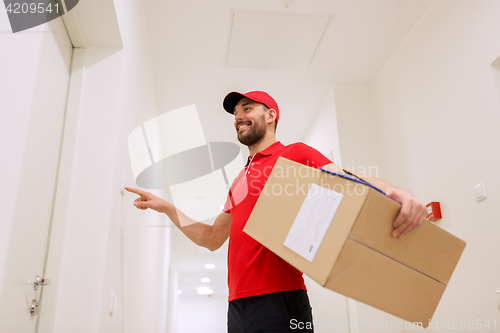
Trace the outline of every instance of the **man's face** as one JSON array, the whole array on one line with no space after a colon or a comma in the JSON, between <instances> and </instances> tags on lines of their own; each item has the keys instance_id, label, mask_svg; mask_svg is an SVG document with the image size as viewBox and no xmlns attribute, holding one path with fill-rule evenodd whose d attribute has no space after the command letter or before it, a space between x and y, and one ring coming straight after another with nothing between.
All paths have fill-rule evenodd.
<instances>
[{"instance_id":1,"label":"man's face","mask_svg":"<svg viewBox=\"0 0 500 333\"><path fill-rule=\"evenodd\" d=\"M263 104L254 101L247 98L244 98L239 101L234 110L235 122L235 126L237 133L238 140L243 144L247 146L253 146L262 140L266 133L265 109Z\"/></svg>"}]
</instances>

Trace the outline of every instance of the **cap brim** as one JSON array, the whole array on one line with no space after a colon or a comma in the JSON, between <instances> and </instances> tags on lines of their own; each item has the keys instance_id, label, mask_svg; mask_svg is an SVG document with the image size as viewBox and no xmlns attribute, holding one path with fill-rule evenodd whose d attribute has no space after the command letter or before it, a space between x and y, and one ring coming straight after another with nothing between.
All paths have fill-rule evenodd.
<instances>
[{"instance_id":1,"label":"cap brim","mask_svg":"<svg viewBox=\"0 0 500 333\"><path fill-rule=\"evenodd\" d=\"M233 114L234 114L234 109L235 107L241 99L245 98L246 97L242 94L237 92L232 92L225 96L223 103L223 107L228 113Z\"/></svg>"}]
</instances>

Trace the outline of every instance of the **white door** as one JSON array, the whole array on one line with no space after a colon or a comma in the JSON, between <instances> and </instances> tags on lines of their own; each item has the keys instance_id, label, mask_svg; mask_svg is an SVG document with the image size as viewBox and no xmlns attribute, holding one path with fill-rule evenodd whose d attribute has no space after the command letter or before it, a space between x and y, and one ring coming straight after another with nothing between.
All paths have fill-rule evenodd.
<instances>
[{"instance_id":1,"label":"white door","mask_svg":"<svg viewBox=\"0 0 500 333\"><path fill-rule=\"evenodd\" d=\"M50 225L53 213L54 191L57 178L57 170L72 51L72 46L61 18L23 32L12 34L9 22L4 6L0 6L0 189L0 333L34 333L38 316L30 314L28 304L34 300L40 301L40 288L35 292L33 280L36 275L43 276L44 265Z\"/></svg>"}]
</instances>

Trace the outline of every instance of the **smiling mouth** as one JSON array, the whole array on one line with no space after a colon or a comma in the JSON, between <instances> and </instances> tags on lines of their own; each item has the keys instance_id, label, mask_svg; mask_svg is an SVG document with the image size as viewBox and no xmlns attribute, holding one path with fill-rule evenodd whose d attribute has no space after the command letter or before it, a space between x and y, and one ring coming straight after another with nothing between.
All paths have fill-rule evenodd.
<instances>
[{"instance_id":1,"label":"smiling mouth","mask_svg":"<svg viewBox=\"0 0 500 333\"><path fill-rule=\"evenodd\" d=\"M250 124L241 124L239 125L238 126L237 131L239 132L241 130L250 126Z\"/></svg>"}]
</instances>

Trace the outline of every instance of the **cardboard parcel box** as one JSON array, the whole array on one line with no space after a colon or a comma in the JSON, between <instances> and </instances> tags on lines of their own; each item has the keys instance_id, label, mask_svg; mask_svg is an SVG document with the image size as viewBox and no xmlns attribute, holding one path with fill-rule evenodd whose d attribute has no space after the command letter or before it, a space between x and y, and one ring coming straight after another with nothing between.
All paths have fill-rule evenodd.
<instances>
[{"instance_id":1,"label":"cardboard parcel box","mask_svg":"<svg viewBox=\"0 0 500 333\"><path fill-rule=\"evenodd\" d=\"M392 237L392 223L399 212L401 205L372 187L279 157L244 229L246 233L296 268L327 288L411 322L421 322L423 327L427 327L465 247L465 242L426 220L419 228L400 239Z\"/></svg>"}]
</instances>

